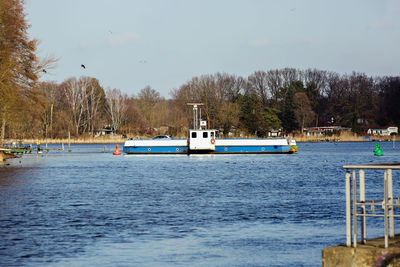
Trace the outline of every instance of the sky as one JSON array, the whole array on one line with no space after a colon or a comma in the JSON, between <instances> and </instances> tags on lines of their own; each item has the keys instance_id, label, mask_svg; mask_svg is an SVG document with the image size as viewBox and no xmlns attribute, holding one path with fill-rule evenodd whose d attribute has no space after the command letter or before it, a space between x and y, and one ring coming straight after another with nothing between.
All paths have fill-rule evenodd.
<instances>
[{"instance_id":1,"label":"sky","mask_svg":"<svg viewBox=\"0 0 400 267\"><path fill-rule=\"evenodd\" d=\"M51 56L58 59L55 68L43 75L42 80L62 82L68 78L86 76L97 78L105 89L119 89L130 96L137 95L140 90L149 85L163 96L170 99L171 89L177 89L194 77L218 72L247 77L256 71L291 67L301 69L315 68L340 73L362 72L372 76L400 75L400 1L392 0L205 0L25 0L26 19L31 26L29 36L39 40L38 52L41 57Z\"/></svg>"}]
</instances>

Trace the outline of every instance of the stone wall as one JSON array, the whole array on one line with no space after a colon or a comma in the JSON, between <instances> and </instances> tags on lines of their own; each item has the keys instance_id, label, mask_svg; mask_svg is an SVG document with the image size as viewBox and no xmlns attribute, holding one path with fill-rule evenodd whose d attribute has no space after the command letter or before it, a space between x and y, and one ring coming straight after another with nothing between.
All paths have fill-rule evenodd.
<instances>
[{"instance_id":1,"label":"stone wall","mask_svg":"<svg viewBox=\"0 0 400 267\"><path fill-rule=\"evenodd\" d=\"M400 248L398 247L387 248L364 245L362 245L355 248L351 247L341 246L329 247L322 250L322 267L329 267L333 266L338 267L353 266L351 267L366 266L376 267L381 266L400 266Z\"/></svg>"}]
</instances>

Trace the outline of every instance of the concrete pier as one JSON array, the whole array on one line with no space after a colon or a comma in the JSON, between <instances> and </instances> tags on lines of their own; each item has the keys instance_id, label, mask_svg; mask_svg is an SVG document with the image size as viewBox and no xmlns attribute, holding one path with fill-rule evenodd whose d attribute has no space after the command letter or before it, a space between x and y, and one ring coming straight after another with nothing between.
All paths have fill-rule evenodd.
<instances>
[{"instance_id":1,"label":"concrete pier","mask_svg":"<svg viewBox=\"0 0 400 267\"><path fill-rule=\"evenodd\" d=\"M393 170L400 170L400 163L394 163L369 164L361 165L347 165L342 167L347 170L345 175L346 215L346 243L342 245L326 248L322 250L322 266L371 266L375 267L386 266L400 266L400 235L395 234L395 225L394 220L400 217L400 214L396 212L400 207L400 197L393 196ZM383 178L382 199L366 199L366 188L369 180L374 179L379 179L379 176ZM379 238L367 239L367 221L376 219L378 218L383 219L382 232L384 236ZM373 175L367 176L365 172L369 170L373 170ZM383 170L383 175L376 175L376 174Z\"/></svg>"},{"instance_id":2,"label":"concrete pier","mask_svg":"<svg viewBox=\"0 0 400 267\"><path fill-rule=\"evenodd\" d=\"M400 266L400 235L396 235L395 237L390 239L388 248L385 248L385 242L384 237L375 239L367 240L365 244L358 244L356 248L343 245L325 248L322 251L322 267L338 267L342 266L345 267L352 266L356 267L367 266L375 267L386 266Z\"/></svg>"}]
</instances>

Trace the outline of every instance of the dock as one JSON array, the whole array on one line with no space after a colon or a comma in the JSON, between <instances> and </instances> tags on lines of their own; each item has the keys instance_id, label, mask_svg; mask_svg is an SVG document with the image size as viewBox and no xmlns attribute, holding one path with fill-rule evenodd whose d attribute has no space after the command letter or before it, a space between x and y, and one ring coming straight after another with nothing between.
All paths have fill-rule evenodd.
<instances>
[{"instance_id":1,"label":"dock","mask_svg":"<svg viewBox=\"0 0 400 267\"><path fill-rule=\"evenodd\" d=\"M400 174L400 163L394 163L371 164L357 165L346 165L342 167L346 170L345 177L346 211L346 243L336 246L325 248L322 251L322 266L326 267L335 266L400 266L400 234L395 235L395 219L399 218L400 198L393 195L393 172ZM366 182L370 179L383 179L382 198L376 199L366 199ZM383 218L382 232L383 237L367 238L367 221L376 219Z\"/></svg>"},{"instance_id":2,"label":"dock","mask_svg":"<svg viewBox=\"0 0 400 267\"><path fill-rule=\"evenodd\" d=\"M64 151L64 146L63 144L61 148L48 148L46 143L46 147L41 147L39 140L37 146L27 145L23 145L20 141L18 145L7 146L5 147L0 147L0 162L2 162L7 159L10 158L14 158L21 155L26 154L47 152L54 151ZM70 153L70 148L68 150Z\"/></svg>"}]
</instances>

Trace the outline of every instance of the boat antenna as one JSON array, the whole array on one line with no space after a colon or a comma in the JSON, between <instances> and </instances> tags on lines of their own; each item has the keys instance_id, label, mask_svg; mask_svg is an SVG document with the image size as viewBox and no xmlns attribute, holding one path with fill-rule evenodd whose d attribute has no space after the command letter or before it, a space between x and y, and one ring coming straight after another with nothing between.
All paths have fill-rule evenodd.
<instances>
[{"instance_id":1,"label":"boat antenna","mask_svg":"<svg viewBox=\"0 0 400 267\"><path fill-rule=\"evenodd\" d=\"M193 126L194 130L197 130L199 126L198 110L198 106L205 105L202 103L187 103L187 105L189 105L193 106ZM201 109L200 111L200 117L201 115Z\"/></svg>"}]
</instances>

